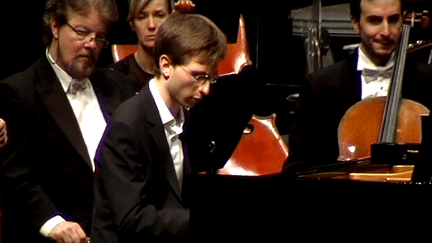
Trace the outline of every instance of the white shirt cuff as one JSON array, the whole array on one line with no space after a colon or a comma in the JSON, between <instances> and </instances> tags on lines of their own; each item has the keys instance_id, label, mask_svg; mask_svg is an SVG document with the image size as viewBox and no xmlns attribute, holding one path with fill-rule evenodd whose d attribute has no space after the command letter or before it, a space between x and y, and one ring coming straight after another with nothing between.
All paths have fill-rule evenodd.
<instances>
[{"instance_id":1,"label":"white shirt cuff","mask_svg":"<svg viewBox=\"0 0 432 243\"><path fill-rule=\"evenodd\" d=\"M39 232L44 236L48 238L51 231L59 224L65 221L61 216L57 215L46 222L41 228Z\"/></svg>"}]
</instances>

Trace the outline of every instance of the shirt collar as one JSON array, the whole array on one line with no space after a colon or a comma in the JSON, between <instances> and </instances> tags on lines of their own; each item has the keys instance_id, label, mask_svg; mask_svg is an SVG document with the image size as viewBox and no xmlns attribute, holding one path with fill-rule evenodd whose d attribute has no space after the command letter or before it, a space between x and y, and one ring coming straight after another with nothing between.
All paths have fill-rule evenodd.
<instances>
[{"instance_id":1,"label":"shirt collar","mask_svg":"<svg viewBox=\"0 0 432 243\"><path fill-rule=\"evenodd\" d=\"M185 120L184 113L183 109L180 109L180 111L179 118L176 120L163 100L156 85L156 81L154 79L150 80L149 85L150 91L153 97L159 112L163 125L167 125L167 124L171 126L174 125L181 127L183 126Z\"/></svg>"},{"instance_id":2,"label":"shirt collar","mask_svg":"<svg viewBox=\"0 0 432 243\"><path fill-rule=\"evenodd\" d=\"M393 52L390 58L386 64L385 66L381 67L376 66L364 53L362 50L361 45L358 49L359 55L357 66L357 70L360 71L364 70L365 68L373 70L384 69L386 69L390 68L394 65L395 59L395 52Z\"/></svg>"}]
</instances>

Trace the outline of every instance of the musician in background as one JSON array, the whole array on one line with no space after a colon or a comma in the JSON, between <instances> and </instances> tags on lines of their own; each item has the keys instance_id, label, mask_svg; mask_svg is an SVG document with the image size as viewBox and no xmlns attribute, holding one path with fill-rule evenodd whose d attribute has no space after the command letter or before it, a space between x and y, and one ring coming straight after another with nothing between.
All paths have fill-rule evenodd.
<instances>
[{"instance_id":1,"label":"musician in background","mask_svg":"<svg viewBox=\"0 0 432 243\"><path fill-rule=\"evenodd\" d=\"M324 69L316 71L307 77L303 85L299 100L297 105L296 120L290 133L289 145L290 149L290 156L284 167L285 172L293 172L310 167L326 164L336 163L339 154L337 134L338 125L346 111L353 105L362 99L387 95L395 61L395 51L399 43L403 22L403 16L404 4L402 0L351 0L350 4L352 25L361 37L361 44L357 51L346 59ZM406 64L402 92L402 97L416 101L432 109L432 97L430 93L432 89L432 69L427 65L408 57Z\"/></svg>"},{"instance_id":2,"label":"musician in background","mask_svg":"<svg viewBox=\"0 0 432 243\"><path fill-rule=\"evenodd\" d=\"M168 0L131 0L129 4L129 11L128 20L132 30L136 33L138 40L138 50L136 53L132 54L116 63L113 64L113 68L129 76L134 84L135 90L137 92L154 77L154 71L155 65L153 57L153 52L156 35L160 27L166 20L173 9L172 1Z\"/></svg>"},{"instance_id":3,"label":"musician in background","mask_svg":"<svg viewBox=\"0 0 432 243\"><path fill-rule=\"evenodd\" d=\"M115 71L96 67L96 62L103 48L108 46L105 38L111 26L118 18L117 6L114 0L48 0L45 5L44 18L44 36L46 51L33 65L26 70L11 76L0 82L0 115L7 123L9 140L8 145L1 151L0 164L0 178L2 213L2 242L85 242L90 233L93 205L93 176L94 166L93 159L96 153L97 147L112 113L126 99L134 95L133 87L127 76Z\"/></svg>"}]
</instances>

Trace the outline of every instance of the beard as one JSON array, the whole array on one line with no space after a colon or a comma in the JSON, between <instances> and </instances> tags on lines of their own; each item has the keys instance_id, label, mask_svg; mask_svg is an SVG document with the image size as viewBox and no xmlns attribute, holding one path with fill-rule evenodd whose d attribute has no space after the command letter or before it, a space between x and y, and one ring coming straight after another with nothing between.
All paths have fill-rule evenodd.
<instances>
[{"instance_id":1,"label":"beard","mask_svg":"<svg viewBox=\"0 0 432 243\"><path fill-rule=\"evenodd\" d=\"M89 78L95 71L96 67L96 57L92 54L88 54L90 55L83 56L79 56L72 61L69 65L68 68L69 74L70 74L72 78L80 80L81 79Z\"/></svg>"}]
</instances>

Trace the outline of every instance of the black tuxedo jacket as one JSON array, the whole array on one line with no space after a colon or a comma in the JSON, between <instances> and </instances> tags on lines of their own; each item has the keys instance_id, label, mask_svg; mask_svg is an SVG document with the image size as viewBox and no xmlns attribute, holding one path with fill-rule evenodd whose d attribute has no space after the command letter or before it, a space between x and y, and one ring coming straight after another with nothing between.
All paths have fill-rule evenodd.
<instances>
[{"instance_id":1,"label":"black tuxedo jacket","mask_svg":"<svg viewBox=\"0 0 432 243\"><path fill-rule=\"evenodd\" d=\"M89 155L77 121L64 91L55 73L45 55L29 68L0 82L0 116L6 120L9 129L10 143L0 155L0 186L3 191L1 201L3 210L2 229L2 236L3 242L50 242L38 233L40 227L49 219L55 215L60 215L67 220L78 222L88 234L91 223L93 203L93 172ZM113 112L122 102L134 94L132 85L128 78L124 75L112 70L98 68L94 75L90 78L105 118L108 124Z\"/></svg>"},{"instance_id":2,"label":"black tuxedo jacket","mask_svg":"<svg viewBox=\"0 0 432 243\"><path fill-rule=\"evenodd\" d=\"M346 111L357 102L361 100L361 86L360 77L361 73L357 71L358 51L347 59L309 75L303 85L298 104L296 113L297 119L290 133L289 148L290 146L290 156L288 160L285 164L285 170L294 171L306 167L315 166L324 164L335 163L339 154L337 135L337 131L339 123ZM416 101L432 110L432 69L430 66L408 57L406 64L402 90L402 97Z\"/></svg>"},{"instance_id":3,"label":"black tuxedo jacket","mask_svg":"<svg viewBox=\"0 0 432 243\"><path fill-rule=\"evenodd\" d=\"M175 170L166 138L163 125L156 105L147 84L137 95L121 105L114 115L111 128L107 129L105 142L100 144L101 152L100 157L96 158L97 164L95 175L95 205L91 239L96 243L111 242L141 242L153 239L180 237L185 236L189 224L190 212L176 177ZM191 170L188 161L187 151L185 151L185 174L189 174Z\"/></svg>"}]
</instances>

